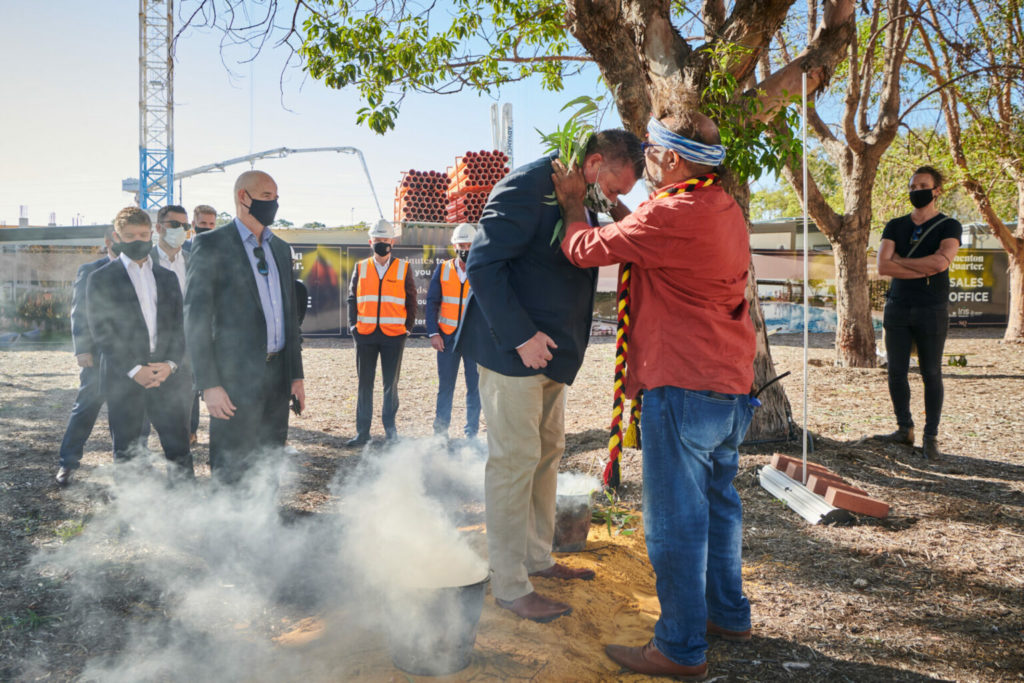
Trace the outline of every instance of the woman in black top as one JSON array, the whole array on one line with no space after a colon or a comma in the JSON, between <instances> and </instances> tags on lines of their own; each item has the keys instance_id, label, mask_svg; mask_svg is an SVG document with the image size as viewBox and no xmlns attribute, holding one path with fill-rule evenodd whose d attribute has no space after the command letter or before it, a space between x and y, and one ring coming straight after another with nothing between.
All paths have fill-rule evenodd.
<instances>
[{"instance_id":1,"label":"woman in black top","mask_svg":"<svg viewBox=\"0 0 1024 683\"><path fill-rule=\"evenodd\" d=\"M911 179L909 198L914 209L910 214L891 220L884 229L878 255L878 273L892 278L886 302L883 321L888 364L889 391L898 425L897 431L877 437L887 441L914 445L913 420L910 410L909 362L912 345L916 344L923 383L926 418L922 449L925 458L939 458L937 436L943 400L941 362L948 325L949 268L961 243L962 226L959 222L938 212L935 204L942 191L942 175L931 166L917 168Z\"/></svg>"}]
</instances>

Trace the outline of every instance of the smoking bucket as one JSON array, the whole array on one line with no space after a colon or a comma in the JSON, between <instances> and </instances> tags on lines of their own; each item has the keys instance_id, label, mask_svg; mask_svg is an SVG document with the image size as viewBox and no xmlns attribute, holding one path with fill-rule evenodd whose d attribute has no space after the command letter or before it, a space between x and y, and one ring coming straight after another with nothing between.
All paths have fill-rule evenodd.
<instances>
[{"instance_id":1,"label":"smoking bucket","mask_svg":"<svg viewBox=\"0 0 1024 683\"><path fill-rule=\"evenodd\" d=\"M486 575L482 580L463 586L418 589L410 591L407 602L410 610L400 613L393 610L390 620L390 654L394 666L410 674L430 676L447 675L462 670L470 663L488 579Z\"/></svg>"}]
</instances>

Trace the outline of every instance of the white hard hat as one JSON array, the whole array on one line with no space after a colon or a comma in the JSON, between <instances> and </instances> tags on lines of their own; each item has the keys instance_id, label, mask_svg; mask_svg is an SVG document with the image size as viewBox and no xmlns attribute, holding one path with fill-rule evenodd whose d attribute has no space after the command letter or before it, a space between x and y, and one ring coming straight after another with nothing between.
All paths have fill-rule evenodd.
<instances>
[{"instance_id":1,"label":"white hard hat","mask_svg":"<svg viewBox=\"0 0 1024 683\"><path fill-rule=\"evenodd\" d=\"M388 220L381 218L368 232L369 238L383 238L388 239L396 237L394 226Z\"/></svg>"},{"instance_id":2,"label":"white hard hat","mask_svg":"<svg viewBox=\"0 0 1024 683\"><path fill-rule=\"evenodd\" d=\"M462 223L457 226L453 232L451 240L451 244L466 243L472 242L476 231L476 225L469 223Z\"/></svg>"}]
</instances>

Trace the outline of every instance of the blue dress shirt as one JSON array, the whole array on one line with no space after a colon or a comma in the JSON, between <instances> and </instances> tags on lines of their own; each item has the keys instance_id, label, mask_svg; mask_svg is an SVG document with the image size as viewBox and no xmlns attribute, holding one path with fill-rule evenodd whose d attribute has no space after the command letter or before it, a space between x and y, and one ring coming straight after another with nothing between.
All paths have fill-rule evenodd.
<instances>
[{"instance_id":1,"label":"blue dress shirt","mask_svg":"<svg viewBox=\"0 0 1024 683\"><path fill-rule=\"evenodd\" d=\"M235 223L250 263L257 287L266 325L267 353L283 351L285 337L281 283L277 265L269 244L272 234L269 228L265 227L259 243L255 235L236 217ZM259 260L254 253L256 246L262 246L268 270L267 275L260 275L258 268Z\"/></svg>"}]
</instances>

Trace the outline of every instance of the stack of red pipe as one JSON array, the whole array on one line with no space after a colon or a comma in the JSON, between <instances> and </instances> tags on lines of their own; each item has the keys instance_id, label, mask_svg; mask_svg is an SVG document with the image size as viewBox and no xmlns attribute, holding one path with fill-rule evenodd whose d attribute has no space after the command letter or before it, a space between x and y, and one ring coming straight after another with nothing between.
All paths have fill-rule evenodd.
<instances>
[{"instance_id":1,"label":"stack of red pipe","mask_svg":"<svg viewBox=\"0 0 1024 683\"><path fill-rule=\"evenodd\" d=\"M449 180L443 172L410 170L404 174L395 192L394 215L395 222L445 222L446 210L446 191Z\"/></svg>"},{"instance_id":2,"label":"stack of red pipe","mask_svg":"<svg viewBox=\"0 0 1024 683\"><path fill-rule=\"evenodd\" d=\"M449 169L447 175L448 180L446 218L447 223L478 222L492 187L510 171L507 165L508 157L500 151L483 151L476 152L467 151L464 155L457 157L455 166Z\"/></svg>"}]
</instances>

